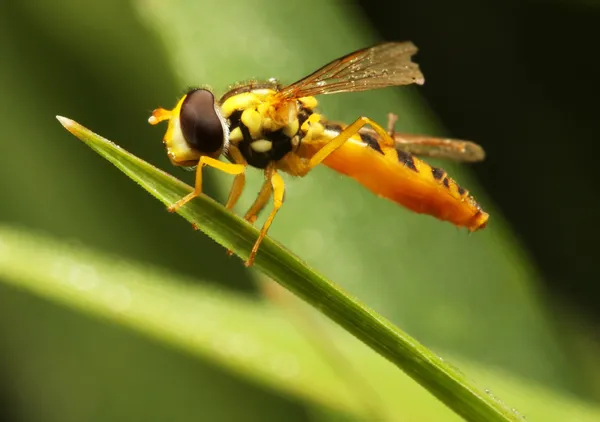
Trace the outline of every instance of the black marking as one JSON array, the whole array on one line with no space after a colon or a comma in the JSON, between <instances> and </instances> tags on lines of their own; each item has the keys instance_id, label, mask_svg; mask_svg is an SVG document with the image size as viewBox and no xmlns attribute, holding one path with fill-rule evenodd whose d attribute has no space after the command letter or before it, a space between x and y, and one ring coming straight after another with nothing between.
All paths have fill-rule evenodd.
<instances>
[{"instance_id":1,"label":"black marking","mask_svg":"<svg viewBox=\"0 0 600 422\"><path fill-rule=\"evenodd\" d=\"M409 153L405 151L398 149L396 149L397 154L399 162L403 164L413 171L418 172L418 169L416 168L413 156Z\"/></svg>"},{"instance_id":2,"label":"black marking","mask_svg":"<svg viewBox=\"0 0 600 422\"><path fill-rule=\"evenodd\" d=\"M383 154L383 152L380 146L375 137L369 134L365 133L359 133L361 140L371 148L376 151L382 154Z\"/></svg>"},{"instance_id":3,"label":"black marking","mask_svg":"<svg viewBox=\"0 0 600 422\"><path fill-rule=\"evenodd\" d=\"M443 183L446 188L449 188L449 179L450 178L446 177L443 179Z\"/></svg>"},{"instance_id":4,"label":"black marking","mask_svg":"<svg viewBox=\"0 0 600 422\"><path fill-rule=\"evenodd\" d=\"M239 126L243 135L243 140L236 145L250 166L262 169L266 168L270 162L277 161L281 159L294 148L290 137L284 134L282 129L272 132L264 133L260 139L268 140L272 143L272 147L268 151L260 152L254 150L251 145L256 139L252 138L248 129L242 122Z\"/></svg>"},{"instance_id":5,"label":"black marking","mask_svg":"<svg viewBox=\"0 0 600 422\"><path fill-rule=\"evenodd\" d=\"M466 190L460 186L457 185L458 192L462 197L466 192Z\"/></svg>"},{"instance_id":6,"label":"black marking","mask_svg":"<svg viewBox=\"0 0 600 422\"><path fill-rule=\"evenodd\" d=\"M301 106L301 107L297 115L297 119L299 123L299 127L301 127L303 123L307 120L312 113L313 112L309 110Z\"/></svg>"},{"instance_id":7,"label":"black marking","mask_svg":"<svg viewBox=\"0 0 600 422\"><path fill-rule=\"evenodd\" d=\"M292 138L283 133L283 128L274 132L266 133L264 137L268 140L272 142L273 146L271 150L269 151L271 160L276 161L281 159L294 148L290 139Z\"/></svg>"},{"instance_id":8,"label":"black marking","mask_svg":"<svg viewBox=\"0 0 600 422\"><path fill-rule=\"evenodd\" d=\"M232 131L238 127L240 126L241 120L242 110L236 110L230 115L229 120L229 125L230 131Z\"/></svg>"},{"instance_id":9,"label":"black marking","mask_svg":"<svg viewBox=\"0 0 600 422\"><path fill-rule=\"evenodd\" d=\"M213 94L209 91L204 89L196 89L188 93L181 106L179 116L181 131L186 142L193 148L202 153L213 155L218 155L223 147L224 141L224 132L221 120L215 109L215 102Z\"/></svg>"},{"instance_id":10,"label":"black marking","mask_svg":"<svg viewBox=\"0 0 600 422\"><path fill-rule=\"evenodd\" d=\"M337 132L341 132L343 129L342 125L335 123L329 123L329 122L324 125L325 130L328 130Z\"/></svg>"},{"instance_id":11,"label":"black marking","mask_svg":"<svg viewBox=\"0 0 600 422\"><path fill-rule=\"evenodd\" d=\"M443 169L435 167L431 167L432 174L433 176L436 180L440 180L443 179L446 174L446 173Z\"/></svg>"}]
</instances>

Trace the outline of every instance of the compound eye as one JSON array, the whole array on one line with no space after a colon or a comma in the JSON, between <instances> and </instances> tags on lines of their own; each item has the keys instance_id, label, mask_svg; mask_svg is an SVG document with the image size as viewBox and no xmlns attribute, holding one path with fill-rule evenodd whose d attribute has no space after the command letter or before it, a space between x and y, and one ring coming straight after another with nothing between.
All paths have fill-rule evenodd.
<instances>
[{"instance_id":1,"label":"compound eye","mask_svg":"<svg viewBox=\"0 0 600 422\"><path fill-rule=\"evenodd\" d=\"M181 131L187 143L193 148L201 153L212 154L219 152L223 148L224 142L224 132L222 121L215 108L215 102L213 94L209 91L204 89L196 89L188 93L181 106L179 118Z\"/></svg>"}]
</instances>

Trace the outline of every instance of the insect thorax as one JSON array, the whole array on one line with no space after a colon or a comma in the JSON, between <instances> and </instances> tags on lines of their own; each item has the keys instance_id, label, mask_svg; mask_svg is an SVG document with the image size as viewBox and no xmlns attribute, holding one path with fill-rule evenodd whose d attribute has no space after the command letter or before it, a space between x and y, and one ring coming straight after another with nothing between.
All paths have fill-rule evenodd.
<instances>
[{"instance_id":1,"label":"insect thorax","mask_svg":"<svg viewBox=\"0 0 600 422\"><path fill-rule=\"evenodd\" d=\"M232 95L222 105L222 112L228 123L230 131L230 143L238 148L244 158L250 166L262 169L266 168L269 163L279 161L287 154L297 149L300 144L303 134L300 129L302 125L312 114L316 102L310 104L306 101L298 100L283 103L276 107L268 100L274 95L275 91L261 89Z\"/></svg>"}]
</instances>

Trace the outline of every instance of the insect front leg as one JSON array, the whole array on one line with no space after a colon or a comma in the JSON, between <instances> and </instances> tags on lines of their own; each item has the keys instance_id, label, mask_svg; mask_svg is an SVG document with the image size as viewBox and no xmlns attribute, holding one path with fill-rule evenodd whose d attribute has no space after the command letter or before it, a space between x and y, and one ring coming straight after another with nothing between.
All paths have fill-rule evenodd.
<instances>
[{"instance_id":1,"label":"insect front leg","mask_svg":"<svg viewBox=\"0 0 600 422\"><path fill-rule=\"evenodd\" d=\"M372 127L378 135L383 145L393 147L395 144L394 140L390 137L389 133L373 120L367 117L361 116L354 122L348 126L316 153L310 160L308 165L308 169L312 169L323 161L328 156L340 147L354 135L358 133L361 128L367 124Z\"/></svg>"},{"instance_id":2,"label":"insect front leg","mask_svg":"<svg viewBox=\"0 0 600 422\"><path fill-rule=\"evenodd\" d=\"M202 169L204 165L207 165L232 175L238 175L244 172L246 167L243 165L237 164L225 163L207 156L201 156L196 170L195 187L194 191L179 200L167 208L169 212L175 212L190 201L198 196L202 193Z\"/></svg>"}]
</instances>

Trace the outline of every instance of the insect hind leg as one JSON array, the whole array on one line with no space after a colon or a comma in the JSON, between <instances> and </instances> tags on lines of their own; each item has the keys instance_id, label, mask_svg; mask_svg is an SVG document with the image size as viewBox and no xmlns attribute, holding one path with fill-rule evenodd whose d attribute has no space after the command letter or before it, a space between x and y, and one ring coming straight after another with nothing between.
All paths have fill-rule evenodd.
<instances>
[{"instance_id":1,"label":"insect hind leg","mask_svg":"<svg viewBox=\"0 0 600 422\"><path fill-rule=\"evenodd\" d=\"M379 141L386 146L393 147L395 143L391 136L386 130L373 120L365 116L361 116L355 121L344 129L334 138L322 148L310 159L307 170L312 169L323 161L332 153L339 148L354 135L358 133L363 126L368 125L372 127L379 137Z\"/></svg>"},{"instance_id":2,"label":"insect hind leg","mask_svg":"<svg viewBox=\"0 0 600 422\"><path fill-rule=\"evenodd\" d=\"M391 138L393 139L395 135L395 125L399 117L395 114L390 112L388 115L387 131Z\"/></svg>"}]
</instances>

